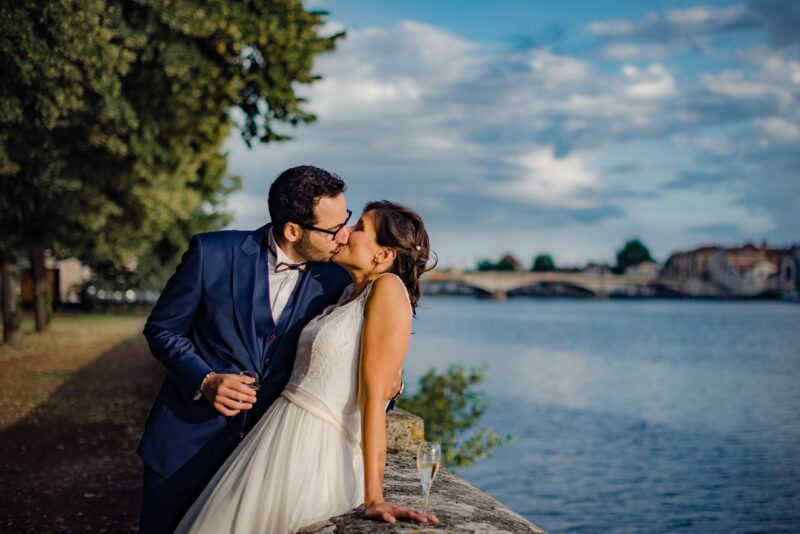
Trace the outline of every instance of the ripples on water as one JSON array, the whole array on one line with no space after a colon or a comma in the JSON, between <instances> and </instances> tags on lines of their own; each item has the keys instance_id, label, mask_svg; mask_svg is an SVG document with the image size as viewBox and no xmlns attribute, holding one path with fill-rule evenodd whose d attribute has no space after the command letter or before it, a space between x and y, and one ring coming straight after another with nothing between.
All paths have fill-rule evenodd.
<instances>
[{"instance_id":1,"label":"ripples on water","mask_svg":"<svg viewBox=\"0 0 800 534\"><path fill-rule=\"evenodd\" d=\"M489 369L484 388L492 405L483 423L517 437L515 442L496 451L493 457L459 472L464 478L550 532L800 532L800 305L772 302L511 300L502 302L442 297L425 299L415 322L407 370L411 382L431 366L441 370L451 363L488 364Z\"/></svg>"}]
</instances>

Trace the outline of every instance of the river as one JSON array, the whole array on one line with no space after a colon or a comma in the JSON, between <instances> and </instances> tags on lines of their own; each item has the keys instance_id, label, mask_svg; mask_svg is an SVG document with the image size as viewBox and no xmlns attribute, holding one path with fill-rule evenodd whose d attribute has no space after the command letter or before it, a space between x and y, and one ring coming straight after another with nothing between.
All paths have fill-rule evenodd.
<instances>
[{"instance_id":1,"label":"river","mask_svg":"<svg viewBox=\"0 0 800 534\"><path fill-rule=\"evenodd\" d=\"M457 474L549 532L800 532L800 305L776 302L657 300L586 300L517 298L499 302L461 297L428 297L421 301L405 369L410 386L430 367L442 371L451 363L489 366L482 388L491 404L480 426L490 426L502 435L511 434L516 440Z\"/></svg>"}]
</instances>

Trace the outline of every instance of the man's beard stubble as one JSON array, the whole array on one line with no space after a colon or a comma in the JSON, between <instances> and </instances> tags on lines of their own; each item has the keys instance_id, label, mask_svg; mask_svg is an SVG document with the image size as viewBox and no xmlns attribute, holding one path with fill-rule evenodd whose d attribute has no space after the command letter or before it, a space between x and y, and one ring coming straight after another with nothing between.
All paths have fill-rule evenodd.
<instances>
[{"instance_id":1,"label":"man's beard stubble","mask_svg":"<svg viewBox=\"0 0 800 534\"><path fill-rule=\"evenodd\" d=\"M311 243L307 232L297 244L295 248L298 253L303 257L305 261L314 262L330 262L334 254L339 251L342 245L339 245L331 251L321 251Z\"/></svg>"}]
</instances>

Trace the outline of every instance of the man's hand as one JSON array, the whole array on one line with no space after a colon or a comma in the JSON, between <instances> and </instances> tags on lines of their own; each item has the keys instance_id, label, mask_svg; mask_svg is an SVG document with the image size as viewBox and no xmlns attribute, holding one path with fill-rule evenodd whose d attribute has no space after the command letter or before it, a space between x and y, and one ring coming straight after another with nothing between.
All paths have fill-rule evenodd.
<instances>
[{"instance_id":1,"label":"man's hand","mask_svg":"<svg viewBox=\"0 0 800 534\"><path fill-rule=\"evenodd\" d=\"M365 517L394 524L399 519L407 519L415 521L422 524L426 524L430 523L435 524L439 523L438 519L434 516L430 514L425 514L421 511L409 508L401 507L384 502L380 502L368 506L365 511Z\"/></svg>"},{"instance_id":2,"label":"man's hand","mask_svg":"<svg viewBox=\"0 0 800 534\"><path fill-rule=\"evenodd\" d=\"M387 401L386 408L387 413L394 409L397 400L404 391L404 383L402 380L402 368L400 372L392 383L392 390L395 392L391 398Z\"/></svg>"},{"instance_id":3,"label":"man's hand","mask_svg":"<svg viewBox=\"0 0 800 534\"><path fill-rule=\"evenodd\" d=\"M402 368L395 378L392 383L392 387L391 389L394 393L392 398L395 399L400 396L403 390L404 384L402 378Z\"/></svg>"},{"instance_id":4,"label":"man's hand","mask_svg":"<svg viewBox=\"0 0 800 534\"><path fill-rule=\"evenodd\" d=\"M255 379L233 374L219 374L215 373L208 376L201 388L202 394L215 409L226 416L235 416L241 411L251 409L256 401L255 391L247 385L254 383Z\"/></svg>"}]
</instances>

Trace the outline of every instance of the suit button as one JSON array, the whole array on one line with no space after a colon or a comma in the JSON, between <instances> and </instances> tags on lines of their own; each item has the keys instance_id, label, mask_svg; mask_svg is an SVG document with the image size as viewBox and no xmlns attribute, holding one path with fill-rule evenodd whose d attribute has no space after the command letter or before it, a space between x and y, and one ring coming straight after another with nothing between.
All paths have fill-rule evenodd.
<instances>
[{"instance_id":1,"label":"suit button","mask_svg":"<svg viewBox=\"0 0 800 534\"><path fill-rule=\"evenodd\" d=\"M270 362L270 358L265 358L264 363L265 366L268 366Z\"/></svg>"},{"instance_id":2,"label":"suit button","mask_svg":"<svg viewBox=\"0 0 800 534\"><path fill-rule=\"evenodd\" d=\"M273 334L269 336L269 340L271 341L275 341L277 339L277 335Z\"/></svg>"}]
</instances>

